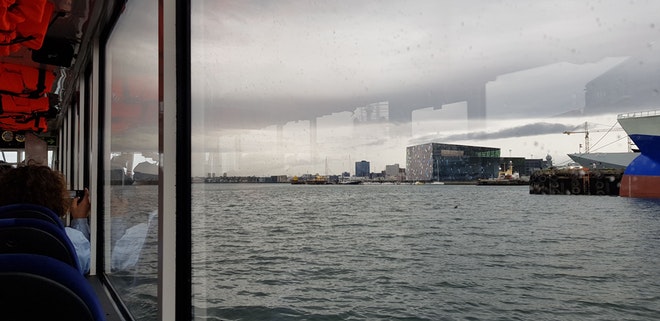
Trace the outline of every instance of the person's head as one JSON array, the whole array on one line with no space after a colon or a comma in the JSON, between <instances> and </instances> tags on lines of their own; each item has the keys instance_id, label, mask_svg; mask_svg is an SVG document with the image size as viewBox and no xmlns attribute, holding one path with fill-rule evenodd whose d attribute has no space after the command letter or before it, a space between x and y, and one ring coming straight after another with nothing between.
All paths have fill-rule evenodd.
<instances>
[{"instance_id":1,"label":"person's head","mask_svg":"<svg viewBox=\"0 0 660 321\"><path fill-rule=\"evenodd\" d=\"M12 169L14 167L4 161L1 161L0 159L0 176L6 172Z\"/></svg>"},{"instance_id":2,"label":"person's head","mask_svg":"<svg viewBox=\"0 0 660 321\"><path fill-rule=\"evenodd\" d=\"M0 205L5 205L21 203L27 203L39 205L46 207L50 209L60 216L64 216L68 211L71 201L69 197L64 176L60 173L51 169L47 166L33 165L28 165L11 169L0 176L0 186L2 186L2 192L0 192Z\"/></svg>"}]
</instances>

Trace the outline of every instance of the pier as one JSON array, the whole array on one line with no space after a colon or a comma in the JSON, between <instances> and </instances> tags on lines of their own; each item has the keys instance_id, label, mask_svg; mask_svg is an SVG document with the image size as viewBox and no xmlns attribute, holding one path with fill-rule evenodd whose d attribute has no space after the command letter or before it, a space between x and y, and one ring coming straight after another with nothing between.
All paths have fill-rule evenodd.
<instances>
[{"instance_id":1,"label":"pier","mask_svg":"<svg viewBox=\"0 0 660 321\"><path fill-rule=\"evenodd\" d=\"M621 179L624 171L620 169L599 169L577 168L568 168L566 169L549 169L538 171L532 174L530 178L530 194L570 195L605 195L618 196L619 192Z\"/></svg>"}]
</instances>

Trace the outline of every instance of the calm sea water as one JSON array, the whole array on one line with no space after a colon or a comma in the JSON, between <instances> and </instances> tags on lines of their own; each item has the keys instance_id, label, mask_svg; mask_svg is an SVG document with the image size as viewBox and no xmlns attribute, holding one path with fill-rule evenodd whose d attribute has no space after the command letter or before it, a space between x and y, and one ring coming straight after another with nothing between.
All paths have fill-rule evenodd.
<instances>
[{"instance_id":1,"label":"calm sea water","mask_svg":"<svg viewBox=\"0 0 660 321\"><path fill-rule=\"evenodd\" d=\"M193 284L196 318L218 320L643 320L660 319L660 201L603 196L567 196L529 195L527 187L450 186L446 185L318 186L278 184L195 184L193 205Z\"/></svg>"}]
</instances>

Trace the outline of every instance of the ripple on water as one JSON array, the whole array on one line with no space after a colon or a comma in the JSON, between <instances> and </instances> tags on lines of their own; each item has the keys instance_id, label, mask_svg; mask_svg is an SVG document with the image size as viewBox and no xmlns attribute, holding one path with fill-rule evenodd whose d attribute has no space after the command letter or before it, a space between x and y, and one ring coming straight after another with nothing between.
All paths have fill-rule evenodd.
<instances>
[{"instance_id":1,"label":"ripple on water","mask_svg":"<svg viewBox=\"0 0 660 321\"><path fill-rule=\"evenodd\" d=\"M658 319L660 313L660 242L660 204L615 197L599 197L532 195L524 187L484 188L473 186L325 186L318 188L272 184L207 184L198 187L217 202L203 213L205 221L194 234L194 245L205 248L193 268L202 275L207 291L194 300L201 316L226 320L604 320Z\"/></svg>"}]
</instances>

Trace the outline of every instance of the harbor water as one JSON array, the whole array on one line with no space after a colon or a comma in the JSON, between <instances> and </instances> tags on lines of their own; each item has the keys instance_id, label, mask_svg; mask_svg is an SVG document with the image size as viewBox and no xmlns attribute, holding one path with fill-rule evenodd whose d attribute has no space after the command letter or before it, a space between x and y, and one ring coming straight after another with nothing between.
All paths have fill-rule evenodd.
<instances>
[{"instance_id":1,"label":"harbor water","mask_svg":"<svg viewBox=\"0 0 660 321\"><path fill-rule=\"evenodd\" d=\"M643 320L660 319L660 201L605 196L530 195L527 186L376 185L322 186L277 184L194 184L193 189L193 291L196 319L221 320Z\"/></svg>"}]
</instances>

